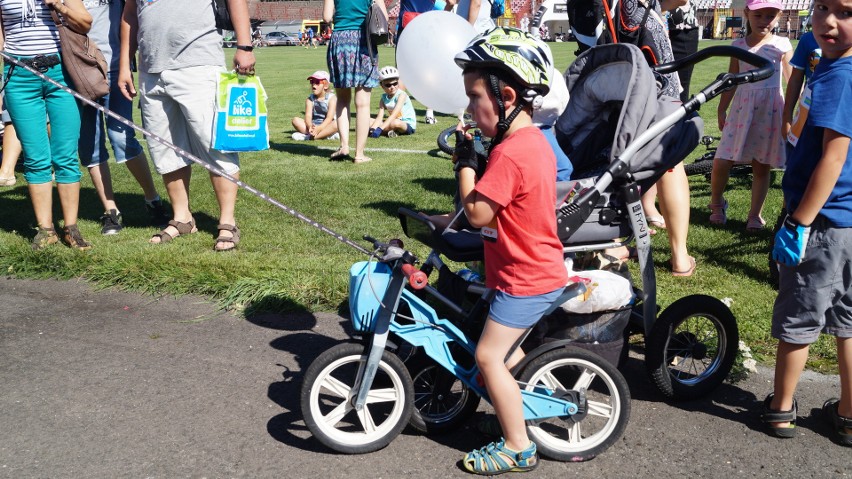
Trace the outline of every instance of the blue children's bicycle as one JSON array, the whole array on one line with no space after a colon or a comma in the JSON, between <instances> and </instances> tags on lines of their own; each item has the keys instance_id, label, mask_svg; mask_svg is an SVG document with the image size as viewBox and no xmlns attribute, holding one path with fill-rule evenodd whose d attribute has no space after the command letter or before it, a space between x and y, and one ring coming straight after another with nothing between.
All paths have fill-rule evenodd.
<instances>
[{"instance_id":1,"label":"blue children's bicycle","mask_svg":"<svg viewBox=\"0 0 852 479\"><path fill-rule=\"evenodd\" d=\"M305 423L316 438L331 449L346 453L366 453L385 447L409 424L424 432L443 432L456 427L475 412L481 397L489 400L474 360L474 352L493 291L481 285L465 282L468 296L476 299L462 301L462 305L428 284L427 274L416 268L417 258L404 248L365 238L373 243L375 261L355 263L350 270L350 307L352 324L361 341L343 343L322 353L306 371L300 397ZM521 389L528 432L542 454L553 459L577 461L593 458L611 446L624 433L630 413L630 397L626 381L616 368L598 355L573 347L568 340L547 343L529 352L512 371ZM451 274L434 251L424 263L424 270ZM586 290L584 283L571 283L551 309ZM426 295L437 300L451 317L442 317L420 297Z\"/></svg>"}]
</instances>

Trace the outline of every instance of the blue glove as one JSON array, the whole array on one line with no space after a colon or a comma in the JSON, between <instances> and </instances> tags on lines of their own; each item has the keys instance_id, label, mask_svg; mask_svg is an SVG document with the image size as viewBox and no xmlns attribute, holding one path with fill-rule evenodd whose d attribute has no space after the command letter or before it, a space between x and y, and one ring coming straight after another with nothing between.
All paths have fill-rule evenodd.
<instances>
[{"instance_id":1,"label":"blue glove","mask_svg":"<svg viewBox=\"0 0 852 479\"><path fill-rule=\"evenodd\" d=\"M790 267L798 265L805 257L805 253L810 233L810 226L804 226L799 224L788 215L785 219L782 226L776 235L772 256L773 260Z\"/></svg>"},{"instance_id":2,"label":"blue glove","mask_svg":"<svg viewBox=\"0 0 852 479\"><path fill-rule=\"evenodd\" d=\"M383 130L381 128L377 127L373 129L370 135L374 138L378 138L382 134Z\"/></svg>"}]
</instances>

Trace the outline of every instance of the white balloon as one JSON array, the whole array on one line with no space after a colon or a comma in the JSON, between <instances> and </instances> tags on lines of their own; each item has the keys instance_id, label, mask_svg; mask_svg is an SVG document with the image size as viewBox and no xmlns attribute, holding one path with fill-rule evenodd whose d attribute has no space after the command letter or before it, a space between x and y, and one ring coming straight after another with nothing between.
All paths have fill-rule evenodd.
<instances>
[{"instance_id":1,"label":"white balloon","mask_svg":"<svg viewBox=\"0 0 852 479\"><path fill-rule=\"evenodd\" d=\"M439 112L450 114L455 114L465 109L468 103L463 84L462 71L454 62L455 55L462 51L475 36L476 32L473 26L456 14L446 11L431 11L416 16L404 29L397 44L396 59L401 81L410 94L421 103Z\"/></svg>"}]
</instances>

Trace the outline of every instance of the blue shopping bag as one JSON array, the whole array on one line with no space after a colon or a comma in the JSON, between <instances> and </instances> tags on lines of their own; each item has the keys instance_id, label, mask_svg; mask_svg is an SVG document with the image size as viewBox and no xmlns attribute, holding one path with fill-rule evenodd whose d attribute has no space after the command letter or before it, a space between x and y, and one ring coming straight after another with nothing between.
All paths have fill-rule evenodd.
<instances>
[{"instance_id":1,"label":"blue shopping bag","mask_svg":"<svg viewBox=\"0 0 852 479\"><path fill-rule=\"evenodd\" d=\"M222 72L219 79L216 119L212 143L212 148L221 151L231 152L252 151L257 151L269 149L269 136L267 119L266 94L259 78L255 75L245 76L232 72Z\"/></svg>"}]
</instances>

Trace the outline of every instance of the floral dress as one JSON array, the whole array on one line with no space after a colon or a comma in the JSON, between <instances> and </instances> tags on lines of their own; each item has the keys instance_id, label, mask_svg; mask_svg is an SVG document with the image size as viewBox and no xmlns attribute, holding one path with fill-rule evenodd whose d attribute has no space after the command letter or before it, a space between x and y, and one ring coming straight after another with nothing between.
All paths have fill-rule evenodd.
<instances>
[{"instance_id":1,"label":"floral dress","mask_svg":"<svg viewBox=\"0 0 852 479\"><path fill-rule=\"evenodd\" d=\"M781 131L784 102L781 83L782 59L785 53L793 49L788 37L774 36L770 40L756 47L749 47L744 37L734 40L733 45L772 61L775 67L773 76L763 81L739 85L734 95L715 157L741 163L750 163L754 160L775 168L783 168L786 161L784 139ZM749 64L739 61L739 71L743 72L755 68Z\"/></svg>"}]
</instances>

